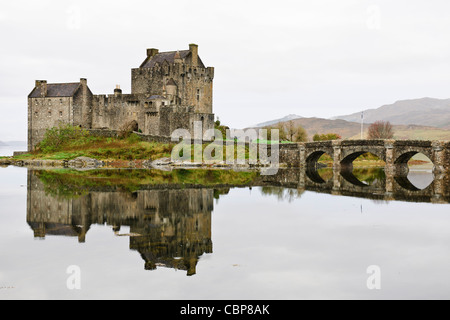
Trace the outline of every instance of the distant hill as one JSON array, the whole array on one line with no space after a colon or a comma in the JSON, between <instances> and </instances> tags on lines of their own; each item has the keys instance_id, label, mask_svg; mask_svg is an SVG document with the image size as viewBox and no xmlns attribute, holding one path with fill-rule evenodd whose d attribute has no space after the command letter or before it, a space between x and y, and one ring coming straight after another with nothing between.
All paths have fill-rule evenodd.
<instances>
[{"instance_id":1,"label":"distant hill","mask_svg":"<svg viewBox=\"0 0 450 320\"><path fill-rule=\"evenodd\" d=\"M382 106L376 109L372 109L364 110L364 123L372 123L376 121L388 121L392 124L403 125L419 125L450 129L450 99L420 98L422 99L404 100L398 101L392 104ZM338 119L354 122L361 122L361 112L352 114L334 117L332 118L333 120Z\"/></svg>"},{"instance_id":2,"label":"distant hill","mask_svg":"<svg viewBox=\"0 0 450 320\"><path fill-rule=\"evenodd\" d=\"M27 146L27 142L25 141L0 141L0 146Z\"/></svg>"},{"instance_id":3,"label":"distant hill","mask_svg":"<svg viewBox=\"0 0 450 320\"><path fill-rule=\"evenodd\" d=\"M255 125L254 127L263 127L270 126L276 124L280 122L284 122L296 119L303 118L303 117L294 114L290 114L282 118L268 121L266 122L260 123Z\"/></svg>"},{"instance_id":4,"label":"distant hill","mask_svg":"<svg viewBox=\"0 0 450 320\"><path fill-rule=\"evenodd\" d=\"M360 123L343 120L339 119L335 120L319 118L301 118L293 120L294 123L303 127L307 132L310 141L314 134L335 133L339 134L344 139L359 139L361 135L361 127ZM426 126L412 125L393 125L395 139L433 140L450 140L450 130L443 128L439 128ZM364 137L367 137L368 123L364 127Z\"/></svg>"}]
</instances>

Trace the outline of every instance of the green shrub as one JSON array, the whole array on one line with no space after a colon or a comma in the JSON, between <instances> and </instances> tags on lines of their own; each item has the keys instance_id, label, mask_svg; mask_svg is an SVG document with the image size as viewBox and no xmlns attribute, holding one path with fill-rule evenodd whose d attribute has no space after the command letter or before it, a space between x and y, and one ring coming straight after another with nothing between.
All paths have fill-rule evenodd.
<instances>
[{"instance_id":1,"label":"green shrub","mask_svg":"<svg viewBox=\"0 0 450 320\"><path fill-rule=\"evenodd\" d=\"M74 141L78 139L87 137L90 134L87 130L67 124L59 124L58 127L53 127L46 130L45 135L43 140L39 143L38 148L42 151L46 153L57 151L64 145Z\"/></svg>"},{"instance_id":2,"label":"green shrub","mask_svg":"<svg viewBox=\"0 0 450 320\"><path fill-rule=\"evenodd\" d=\"M134 144L138 142L142 141L142 138L138 135L134 133L131 133L127 138L126 136L127 141L132 144Z\"/></svg>"}]
</instances>

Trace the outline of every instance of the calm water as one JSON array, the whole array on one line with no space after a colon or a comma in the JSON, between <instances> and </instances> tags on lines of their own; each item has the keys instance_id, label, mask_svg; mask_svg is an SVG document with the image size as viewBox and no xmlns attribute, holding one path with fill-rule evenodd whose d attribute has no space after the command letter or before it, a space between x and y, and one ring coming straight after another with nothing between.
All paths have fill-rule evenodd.
<instances>
[{"instance_id":1,"label":"calm water","mask_svg":"<svg viewBox=\"0 0 450 320\"><path fill-rule=\"evenodd\" d=\"M10 146L4 145L0 145L0 156L12 156L15 150L16 151L20 151L27 150L27 145L25 144L23 145Z\"/></svg>"},{"instance_id":2,"label":"calm water","mask_svg":"<svg viewBox=\"0 0 450 320\"><path fill-rule=\"evenodd\" d=\"M389 185L383 174L370 175L364 174L360 181L375 188L367 192L367 198L360 192L365 186L356 187L354 194L350 194L344 180L338 183L346 190L329 189L284 187L285 178L280 179L279 184L230 188L143 188L117 189L113 186L88 185L84 188L72 187L75 182L59 181L56 175L31 172L24 168L0 168L0 299L355 299L381 299L450 298L450 207L445 197L421 194L419 189L434 188L433 177L429 172L410 173L407 180L418 189L402 193L401 200L389 200L380 196L380 185ZM375 265L380 268L381 290L369 290L367 267ZM67 267L79 266L81 290L69 290ZM325 184L332 180L333 173L320 172Z\"/></svg>"}]
</instances>

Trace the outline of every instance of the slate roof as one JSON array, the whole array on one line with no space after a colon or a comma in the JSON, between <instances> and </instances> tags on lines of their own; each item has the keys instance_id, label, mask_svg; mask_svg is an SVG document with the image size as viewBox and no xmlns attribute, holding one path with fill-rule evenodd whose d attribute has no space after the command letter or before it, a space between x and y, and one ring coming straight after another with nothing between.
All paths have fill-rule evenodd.
<instances>
[{"instance_id":1,"label":"slate roof","mask_svg":"<svg viewBox=\"0 0 450 320\"><path fill-rule=\"evenodd\" d=\"M80 86L82 84L78 83L60 83L58 84L47 84L47 93L46 97L72 97L76 92ZM40 96L40 87L35 87L28 97L33 98L39 98Z\"/></svg>"},{"instance_id":2,"label":"slate roof","mask_svg":"<svg viewBox=\"0 0 450 320\"><path fill-rule=\"evenodd\" d=\"M148 98L146 99L148 100L163 99L165 99L165 97L158 95L153 95Z\"/></svg>"},{"instance_id":3,"label":"slate roof","mask_svg":"<svg viewBox=\"0 0 450 320\"><path fill-rule=\"evenodd\" d=\"M157 62L161 65L166 60L169 64L173 64L177 52L179 53L181 59L185 59L190 53L190 51L188 50L181 50L181 51L160 52L154 56L150 59L146 59L141 66L141 68L153 68ZM198 60L198 66L204 68L205 68L204 64L203 63L199 57Z\"/></svg>"}]
</instances>

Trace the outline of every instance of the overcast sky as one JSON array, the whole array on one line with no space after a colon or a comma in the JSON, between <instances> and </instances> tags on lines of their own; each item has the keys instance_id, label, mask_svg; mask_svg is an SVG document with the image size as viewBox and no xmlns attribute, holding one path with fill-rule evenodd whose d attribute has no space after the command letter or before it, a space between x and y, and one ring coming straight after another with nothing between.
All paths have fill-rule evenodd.
<instances>
[{"instance_id":1,"label":"overcast sky","mask_svg":"<svg viewBox=\"0 0 450 320\"><path fill-rule=\"evenodd\" d=\"M84 76L94 94L111 94L116 84L120 84L125 94L131 90L131 68L138 67L145 57L147 48L157 47L161 51L184 50L190 42L199 44L199 54L206 65L215 67L214 93L214 112L226 125L239 128L291 114L309 117L329 117L356 112L401 100L425 97L450 98L450 2L443 0L366 1L362 0L258 1L190 1L184 0L148 1L55 1L51 0L29 1L16 0L0 3L0 24L2 39L0 49L0 106L2 113L0 120L0 140L26 140L27 120L27 96L33 88L35 79L46 79L49 83L76 82Z\"/></svg>"}]
</instances>

